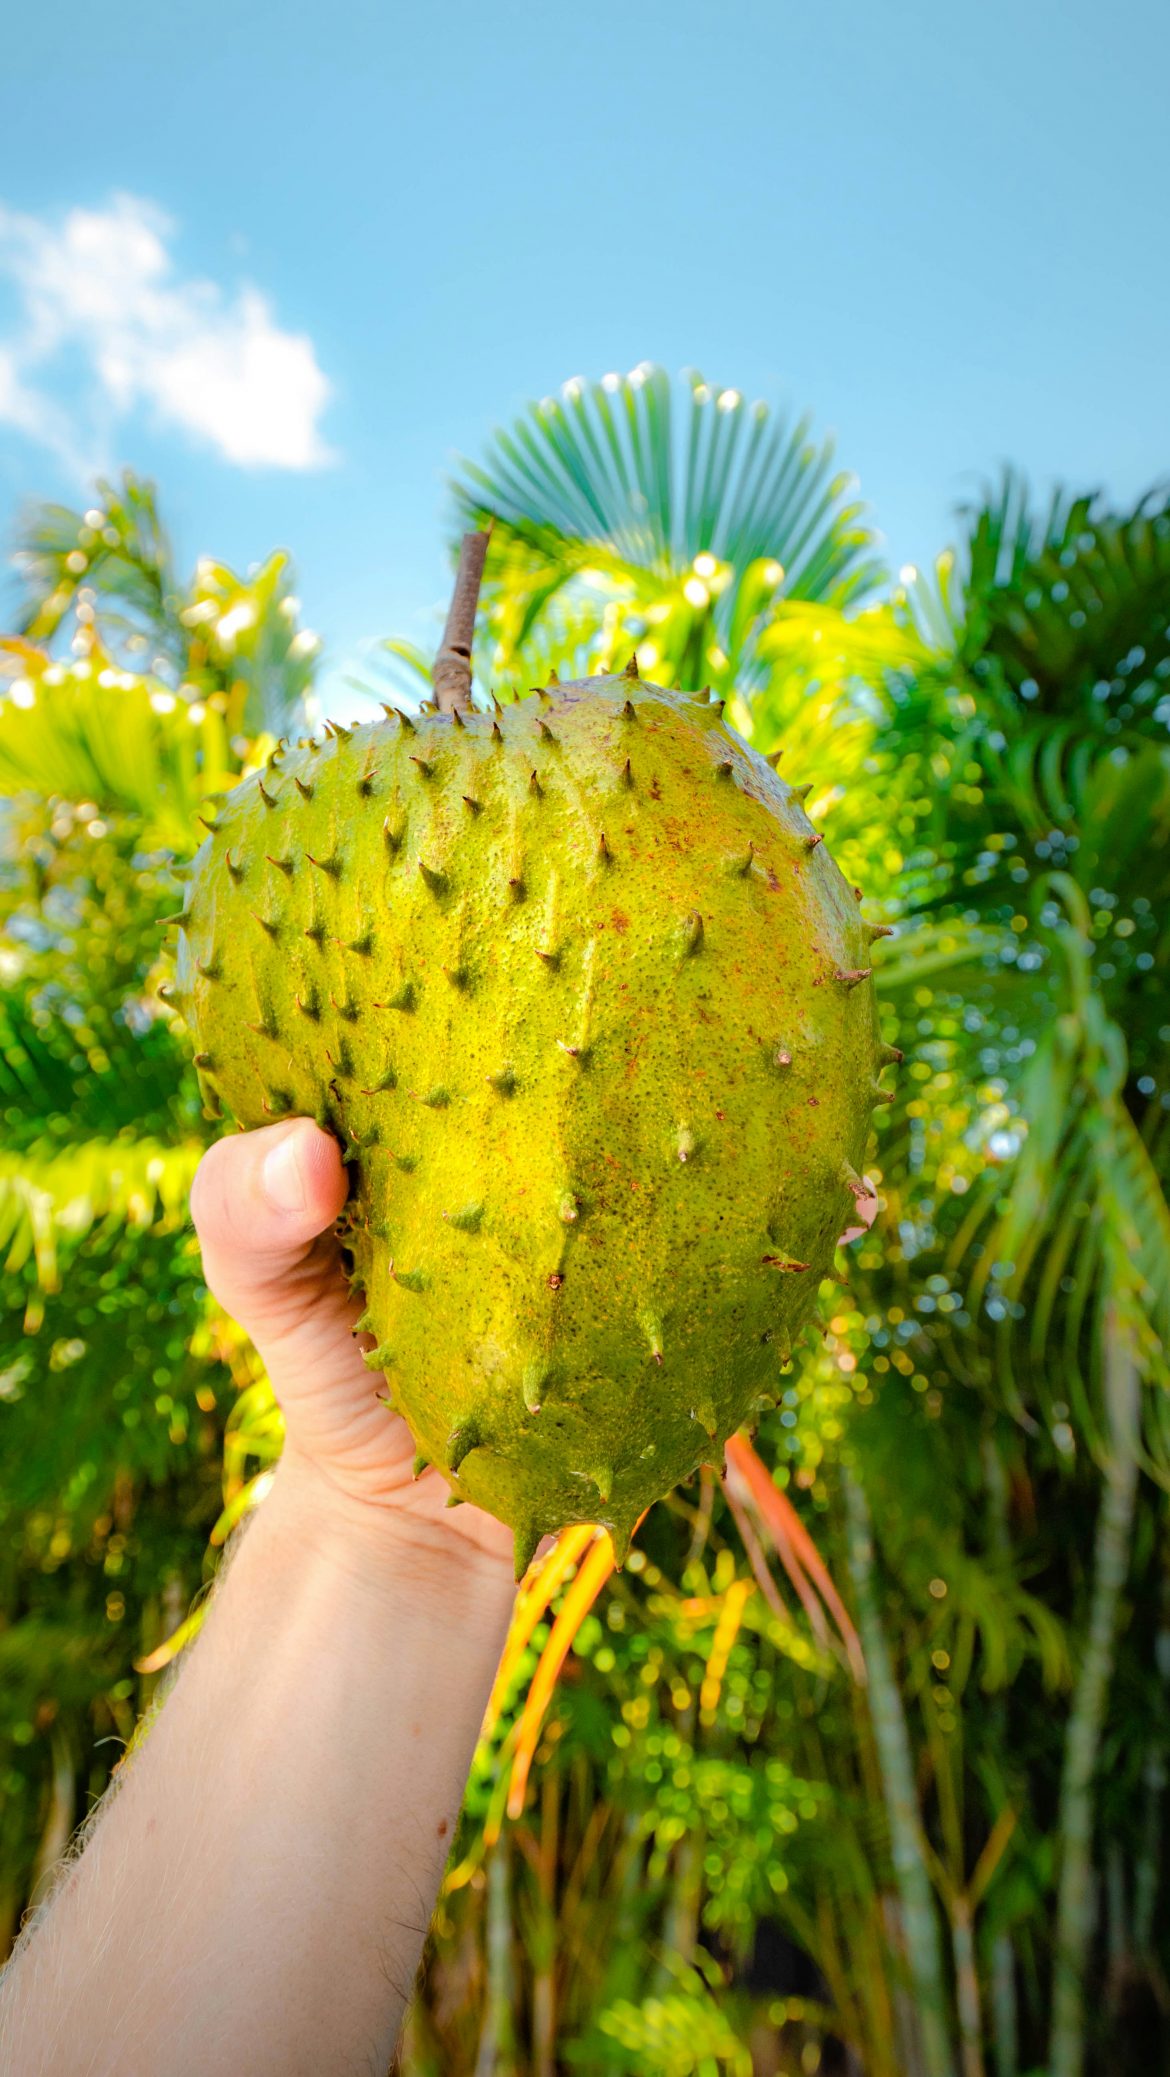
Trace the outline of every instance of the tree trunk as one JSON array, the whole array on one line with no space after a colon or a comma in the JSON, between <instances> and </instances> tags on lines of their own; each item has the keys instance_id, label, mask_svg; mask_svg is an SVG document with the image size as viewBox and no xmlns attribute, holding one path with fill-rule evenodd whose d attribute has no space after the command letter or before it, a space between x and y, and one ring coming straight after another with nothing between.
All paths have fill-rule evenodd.
<instances>
[{"instance_id":1,"label":"tree trunk","mask_svg":"<svg viewBox=\"0 0 1170 2077\"><path fill-rule=\"evenodd\" d=\"M921 2046L921 2065L927 2077L954 2077L947 2022L940 1931L924 1853L908 1729L893 1669L875 1584L872 1528L866 1496L855 1472L842 1471L848 1526L848 1561L858 1608L858 1621L868 1673L868 1700L878 1756L901 1913L907 1967Z\"/></svg>"},{"instance_id":2,"label":"tree trunk","mask_svg":"<svg viewBox=\"0 0 1170 2077\"><path fill-rule=\"evenodd\" d=\"M990 1957L990 2013L996 2077L1019 2077L1019 2026L1015 1955L1010 1934L998 1933L992 1943ZM993 1557L1009 1572L1012 1562L1009 1522L1009 1493L1006 1469L994 1435L988 1429L981 1439L981 1455L988 1506L988 1547ZM1007 1751L1008 1715L1005 1697L1001 1694L990 1704L990 1718L1000 1750Z\"/></svg>"},{"instance_id":3,"label":"tree trunk","mask_svg":"<svg viewBox=\"0 0 1170 2077\"><path fill-rule=\"evenodd\" d=\"M555 2077L557 2023L556 1974L558 1939L556 1883L560 1821L560 1791L556 1776L551 1769L546 1772L541 1789L541 1826L538 1860L539 1907L535 1934L531 1941L533 1972L532 1989L533 2077Z\"/></svg>"},{"instance_id":4,"label":"tree trunk","mask_svg":"<svg viewBox=\"0 0 1170 2077\"><path fill-rule=\"evenodd\" d=\"M982 2051L983 2031L981 2005L971 1911L967 1897L954 1898L951 1915L952 1929L952 1948L955 1967L956 2001L959 2024L960 2064L963 2077L986 2077Z\"/></svg>"},{"instance_id":5,"label":"tree trunk","mask_svg":"<svg viewBox=\"0 0 1170 2077\"><path fill-rule=\"evenodd\" d=\"M996 1935L991 1952L991 2008L996 2077L1019 2077L1018 2012L1015 1956L1012 1941L1007 1934Z\"/></svg>"},{"instance_id":6,"label":"tree trunk","mask_svg":"<svg viewBox=\"0 0 1170 2077\"><path fill-rule=\"evenodd\" d=\"M910 1985L910 1978L900 1902L897 1896L887 1890L881 1897L881 1916L887 1946L896 1963L890 1994L893 2022L893 2044L898 2077L926 2077L922 2043Z\"/></svg>"},{"instance_id":7,"label":"tree trunk","mask_svg":"<svg viewBox=\"0 0 1170 2077\"><path fill-rule=\"evenodd\" d=\"M488 1857L485 1926L486 1991L484 2016L474 2077L512 2077L516 2069L515 2053L513 1939L511 1903L510 1838L506 1828Z\"/></svg>"},{"instance_id":8,"label":"tree trunk","mask_svg":"<svg viewBox=\"0 0 1170 2077\"><path fill-rule=\"evenodd\" d=\"M1081 2077L1084 2064L1084 1980L1092 1932L1094 1783L1111 1675L1120 1602L1128 1571L1137 1486L1140 1377L1130 1342L1110 1304L1103 1321L1104 1394L1111 1443L1095 1535L1089 1625L1066 1733L1058 1831L1062 1851L1056 1920L1053 2002L1049 2054L1050 2077Z\"/></svg>"},{"instance_id":9,"label":"tree trunk","mask_svg":"<svg viewBox=\"0 0 1170 2077\"><path fill-rule=\"evenodd\" d=\"M1167 1782L1167 1753L1170 1742L1162 1729L1150 1742L1143 1771L1144 1813L1140 1844L1135 1862L1133 1920L1135 1952L1146 1962L1152 1961L1157 1898L1162 1864L1163 1807ZM1160 1725L1170 1724L1170 1571L1164 1565L1161 1586L1161 1610L1153 1655L1161 1685L1162 1702Z\"/></svg>"},{"instance_id":10,"label":"tree trunk","mask_svg":"<svg viewBox=\"0 0 1170 2077\"><path fill-rule=\"evenodd\" d=\"M1145 1815L1134 1873L1134 1900L1133 1923L1135 1951L1146 1961L1152 1954L1156 1904L1162 1862L1162 1808L1167 1781L1167 1772L1162 1752L1150 1753L1143 1770L1144 1804Z\"/></svg>"},{"instance_id":11,"label":"tree trunk","mask_svg":"<svg viewBox=\"0 0 1170 2077\"><path fill-rule=\"evenodd\" d=\"M668 1894L668 1904L661 1939L661 1955L651 1980L653 1990L658 1996L668 1992L677 1984L677 1973L671 1962L692 1963L697 1944L702 1893L702 1858L705 1842L701 1832L696 1828L686 1835L676 1848Z\"/></svg>"}]
</instances>

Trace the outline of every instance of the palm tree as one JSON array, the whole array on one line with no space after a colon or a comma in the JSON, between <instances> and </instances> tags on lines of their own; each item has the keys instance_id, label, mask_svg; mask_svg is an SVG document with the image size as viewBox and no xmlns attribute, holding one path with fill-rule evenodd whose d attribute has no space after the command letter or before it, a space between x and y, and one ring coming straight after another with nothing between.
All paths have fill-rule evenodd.
<instances>
[{"instance_id":1,"label":"palm tree","mask_svg":"<svg viewBox=\"0 0 1170 2077\"><path fill-rule=\"evenodd\" d=\"M98 483L96 504L82 513L58 506L37 506L25 518L14 559L22 594L16 632L41 648L72 635L72 649L84 655L95 642L110 665L158 679L185 699L203 701L222 691L228 694L229 734L281 734L301 719L319 655L319 638L300 625L289 556L279 551L242 579L225 564L203 556L189 581L180 582L152 485L126 471L120 484Z\"/></svg>"},{"instance_id":2,"label":"palm tree","mask_svg":"<svg viewBox=\"0 0 1170 2077\"><path fill-rule=\"evenodd\" d=\"M847 472L834 468L832 442L814 437L809 415L789 423L764 404L690 374L675 389L664 370L646 362L624 377L571 381L493 437L483 463L463 462L453 486L457 527L493 525L475 655L479 685L544 682L552 665L565 677L622 665L636 647L643 676L714 689L737 726L772 740L783 712L791 757L822 762L832 734L835 773L843 778L859 730L846 696L860 687L859 665L871 676L920 654L917 632L879 600L885 573L871 526ZM430 659L412 645L390 641L387 654L429 679Z\"/></svg>"},{"instance_id":3,"label":"palm tree","mask_svg":"<svg viewBox=\"0 0 1170 2077\"><path fill-rule=\"evenodd\" d=\"M1091 1932L1095 1783L1143 1462L1160 1483L1168 1482L1166 1349L1170 1343L1170 1212L1165 1201L1170 1114L1155 1094L1166 1086L1169 1005L1166 942L1159 927L1170 894L1162 832L1170 822L1170 769L1163 738L1170 651L1165 605L1170 576L1170 500L1155 492L1126 515L1109 514L1098 499L1057 497L1042 519L1031 514L1022 483L1011 475L970 521L962 601L911 600L925 630L950 624L936 662L893 709L878 750L901 773L921 749L922 708L930 714L929 759L942 780L929 830L933 868L905 910L924 924L921 956L910 941L886 976L896 1000L949 972L956 992L936 995L933 1023L948 1032L947 1076L974 1086L993 1063L1012 1161L977 1187L952 1244L951 1264L965 1276L967 1309L993 1324L992 1392L1013 1421L1044 1424L1101 1464L1100 1507L1065 1748L1057 1833L1059 1864L1049 2065L1055 2077L1079 2077L1086 2051L1084 1999Z\"/></svg>"},{"instance_id":4,"label":"palm tree","mask_svg":"<svg viewBox=\"0 0 1170 2077\"><path fill-rule=\"evenodd\" d=\"M1102 1460L1105 1499L1068 1735L1059 1839L1061 1863L1051 2054L1062 2077L1080 2068L1092 1785L1137 1488L1136 1380L1154 1467L1165 1464L1163 1379L1169 1234L1163 1185L1166 1114L1149 1103L1164 1016L1149 994L1135 1015L1134 983L1162 963L1153 945L1160 885L1149 856L1150 834L1167 816L1165 756L1156 738L1166 669L1167 509L1156 495L1119 518L1094 499L1058 497L1038 521L1014 477L972 515L959 554L942 557L934 575L877 604L856 511L839 523L828 483L808 498L825 531L818 551L792 531L780 447L757 407L755 441L737 451L743 400L728 392L724 432L716 394L694 377L689 419L676 439L667 378L645 368L536 406L456 481L459 522L493 520L488 619L479 659L481 677L599 668L637 644L643 669L740 690L735 716L763 744L834 756L823 773L853 778L856 798L839 812L837 846L862 874L878 800L895 848L878 894L911 929L886 968L886 992L905 1018L916 1003L924 1056L946 1050L940 1081L963 1088L966 1131L996 1137L994 1171L967 1203L947 1254L948 1281L966 1277L975 1330L958 1361L983 1374L990 1401L1030 1432L1038 1412ZM910 1204L923 1167L913 1088L882 1148L889 1183ZM981 2054L969 1924L956 1918L956 1971L972 1992L956 2021L966 2069ZM993 1862L947 1877L930 1844L906 1841L956 1907L989 1883ZM939 1977L921 1907L908 1959L920 2008L936 2001ZM904 1795L886 1778L887 1812L895 1838ZM1091 969L1083 947L1108 932L1110 956ZM1011 1993L1000 1970L998 2008L1006 2039ZM983 1580L985 1634L999 1621ZM1138 917L1122 906L1139 870ZM996 1053L994 1101L983 1092Z\"/></svg>"},{"instance_id":5,"label":"palm tree","mask_svg":"<svg viewBox=\"0 0 1170 2077\"><path fill-rule=\"evenodd\" d=\"M1094 1897L1119 1969L1157 1994L1169 1960L1155 1914L1168 1739L1148 1663L1166 1622L1167 1048L1167 615L1170 515L1164 493L1124 513L1061 496L1039 517L1015 477L987 496L929 577L890 589L866 522L822 444L731 392L645 368L539 405L458 475L455 520L495 518L476 677L482 691L639 657L645 673L734 691L733 719L815 789L839 860L896 929L880 991L908 1063L877 1144L885 1218L841 1263L845 1278L749 1453L653 1511L620 1578L600 1539L580 1529L526 1585L481 1747L404 2066L419 2075L531 2050L544 2071L570 2047L585 2067L739 2068L753 2023L797 2044L844 2040L868 2077L1046 2067L1071 2077L1093 2051ZM21 632L4 645L10 688L0 707L0 779L15 802L0 833L0 897L9 939L0 969L0 1096L9 1130L0 1176L4 1568L0 1569L0 1907L13 1916L87 1788L95 1793L158 1668L199 1620L192 1594L279 1445L279 1420L250 1352L206 1309L182 1221L186 1184L209 1124L156 984L167 968L159 931L200 809L272 746L250 726L287 727L312 668L276 558L247 584L209 563L181 586L150 493L130 480L88 511L31 523ZM754 1949L769 1920L810 1975L784 2021ZM869 1686L850 1672L848 1615L835 1631L818 1544L855 1599ZM1133 1878L1101 1849L1104 1825L1132 1849ZM509 1928L528 1966L508 1968ZM427 661L390 642L391 664Z\"/></svg>"}]
</instances>

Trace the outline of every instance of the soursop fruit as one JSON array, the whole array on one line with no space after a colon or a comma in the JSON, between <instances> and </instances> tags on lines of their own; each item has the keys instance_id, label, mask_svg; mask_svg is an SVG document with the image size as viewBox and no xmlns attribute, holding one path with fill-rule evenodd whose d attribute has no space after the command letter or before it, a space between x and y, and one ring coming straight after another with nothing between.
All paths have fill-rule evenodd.
<instances>
[{"instance_id":1,"label":"soursop fruit","mask_svg":"<svg viewBox=\"0 0 1170 2077\"><path fill-rule=\"evenodd\" d=\"M180 930L175 997L194 1035L206 1101L251 1128L288 1114L311 1114L340 1138L353 1183L344 1231L385 1396L456 1492L514 1527L519 1577L540 1537L576 1520L605 1523L621 1559L643 1510L721 1448L778 1381L853 1210L882 1063L869 961L870 926L794 790L724 722L722 703L641 681L629 673L551 686L492 713L397 715L283 749L221 802L196 860Z\"/></svg>"}]
</instances>

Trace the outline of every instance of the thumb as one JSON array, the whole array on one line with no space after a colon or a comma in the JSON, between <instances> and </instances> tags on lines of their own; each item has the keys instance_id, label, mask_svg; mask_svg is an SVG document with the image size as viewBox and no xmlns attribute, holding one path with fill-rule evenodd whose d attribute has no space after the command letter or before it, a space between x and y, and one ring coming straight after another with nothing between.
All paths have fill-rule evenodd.
<instances>
[{"instance_id":1,"label":"thumb","mask_svg":"<svg viewBox=\"0 0 1170 2077\"><path fill-rule=\"evenodd\" d=\"M191 1214L202 1249L205 1280L219 1303L250 1335L262 1351L312 1323L313 1332L343 1333L348 1343L353 1305L341 1269L337 1246L330 1230L346 1199L347 1183L337 1142L308 1118L296 1118L220 1140L202 1158L191 1189Z\"/></svg>"}]
</instances>

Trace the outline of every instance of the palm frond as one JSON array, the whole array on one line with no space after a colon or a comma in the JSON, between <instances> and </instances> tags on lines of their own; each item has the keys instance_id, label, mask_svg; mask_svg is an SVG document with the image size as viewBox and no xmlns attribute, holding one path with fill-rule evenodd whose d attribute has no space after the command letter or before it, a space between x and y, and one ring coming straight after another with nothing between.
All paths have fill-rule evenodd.
<instances>
[{"instance_id":1,"label":"palm frond","mask_svg":"<svg viewBox=\"0 0 1170 2077\"><path fill-rule=\"evenodd\" d=\"M32 975L0 993L0 1108L7 1114L6 1141L11 1153L36 1140L78 1139L92 1133L113 1136L122 1128L165 1130L178 1098L184 1070L183 1057L164 1021L153 1017L143 1028L133 1029L121 1004L103 1003L79 1017L61 989Z\"/></svg>"},{"instance_id":2,"label":"palm frond","mask_svg":"<svg viewBox=\"0 0 1170 2077\"><path fill-rule=\"evenodd\" d=\"M855 1628L817 1547L796 1510L745 1434L734 1434L726 1444L728 1490L752 1510L777 1552L820 1641L827 1642L826 1610L833 1619L855 1682L864 1686L866 1677L864 1660Z\"/></svg>"},{"instance_id":3,"label":"palm frond","mask_svg":"<svg viewBox=\"0 0 1170 2077\"><path fill-rule=\"evenodd\" d=\"M507 1803L508 1814L516 1818L523 1810L529 1776L544 1720L563 1665L579 1628L615 1569L614 1547L608 1531L602 1530L593 1544L585 1552L555 1620L535 1670L517 1726Z\"/></svg>"},{"instance_id":4,"label":"palm frond","mask_svg":"<svg viewBox=\"0 0 1170 2077\"><path fill-rule=\"evenodd\" d=\"M955 551L949 547L939 553L928 572L910 566L901 572L894 594L894 606L899 616L913 627L923 648L939 657L950 657L956 653L963 637L966 615L966 598L962 572Z\"/></svg>"},{"instance_id":5,"label":"palm frond","mask_svg":"<svg viewBox=\"0 0 1170 2077\"><path fill-rule=\"evenodd\" d=\"M480 1738L489 1739L508 1699L521 1662L536 1629L559 1590L601 1532L592 1524L577 1524L563 1530L543 1560L530 1571L518 1594L503 1652L483 1720Z\"/></svg>"},{"instance_id":6,"label":"palm frond","mask_svg":"<svg viewBox=\"0 0 1170 2077\"><path fill-rule=\"evenodd\" d=\"M187 688L203 697L226 696L230 730L277 735L293 731L304 719L305 701L317 667L322 644L314 631L299 626L299 602L294 594L291 561L285 553L278 551L244 577L209 557L201 558L178 613L187 646L183 664Z\"/></svg>"},{"instance_id":7,"label":"palm frond","mask_svg":"<svg viewBox=\"0 0 1170 2077\"><path fill-rule=\"evenodd\" d=\"M963 650L968 662L979 658L996 663L1014 694L1037 711L1068 714L1072 707L1104 728L1113 717L1123 723L1145 720L1165 695L1170 641L1165 602L1170 581L1170 486L1156 485L1125 515L1106 511L1098 493L1074 496L1057 489L1044 516L1032 512L1023 478L1008 471L997 494L968 516L966 587L968 615Z\"/></svg>"},{"instance_id":8,"label":"palm frond","mask_svg":"<svg viewBox=\"0 0 1170 2077\"><path fill-rule=\"evenodd\" d=\"M927 981L935 981L945 974L958 986L966 969L968 987L974 973L993 977L1002 937L961 917L953 916L935 921L916 922L900 933L877 963L877 983L884 999L911 993Z\"/></svg>"},{"instance_id":9,"label":"palm frond","mask_svg":"<svg viewBox=\"0 0 1170 2077\"><path fill-rule=\"evenodd\" d=\"M832 442L811 440L807 418L790 428L760 402L750 405L736 389L716 389L694 373L684 378L682 409L676 409L670 378L662 368L644 363L628 375L590 383L575 379L522 415L509 431L496 433L483 466L464 461L454 487L457 508L470 524L489 516L542 560L557 556L564 543L608 548L624 562L663 573L692 567L696 555L710 555L741 570L761 557L783 564L788 596L846 604L874 586L881 572L860 506L845 501L849 478L832 470Z\"/></svg>"},{"instance_id":10,"label":"palm frond","mask_svg":"<svg viewBox=\"0 0 1170 2077\"><path fill-rule=\"evenodd\" d=\"M209 557L201 558L190 584L180 587L152 485L126 471L119 487L103 481L96 488L97 505L82 513L50 504L32 508L21 527L14 559L25 593L18 634L40 647L51 644L73 615L73 653L94 656L135 674L147 674L188 698L227 697L231 732L289 731L300 718L322 647L316 634L300 626L289 557L280 551L244 577Z\"/></svg>"},{"instance_id":11,"label":"palm frond","mask_svg":"<svg viewBox=\"0 0 1170 2077\"><path fill-rule=\"evenodd\" d=\"M51 1292L60 1288L60 1256L102 1226L112 1232L124 1224L149 1228L160 1220L168 1224L183 1223L192 1178L203 1149L200 1143L167 1144L127 1137L115 1140L93 1140L42 1156L35 1147L18 1156L0 1152L0 1251L5 1251L4 1269L13 1274L33 1259L41 1289Z\"/></svg>"},{"instance_id":12,"label":"palm frond","mask_svg":"<svg viewBox=\"0 0 1170 2077\"><path fill-rule=\"evenodd\" d=\"M71 1108L76 1088L71 1036L52 1017L37 1017L35 1006L22 991L0 993L0 1105L6 1106L9 1118L23 1113L38 1124L42 1118L66 1114Z\"/></svg>"},{"instance_id":13,"label":"palm frond","mask_svg":"<svg viewBox=\"0 0 1170 2077\"><path fill-rule=\"evenodd\" d=\"M87 602L98 619L103 645L112 651L127 648L132 658L156 671L179 663L184 645L178 618L178 590L170 545L160 518L153 485L126 470L119 485L100 480L95 491L97 503L83 513L48 503L32 507L21 524L14 558L25 596L20 631L39 644L51 639L71 611Z\"/></svg>"},{"instance_id":14,"label":"palm frond","mask_svg":"<svg viewBox=\"0 0 1170 2077\"><path fill-rule=\"evenodd\" d=\"M1115 1227L1120 1270L1136 1301L1144 1337L1156 1336L1159 1344L1157 1368L1165 1379L1170 1356L1170 1215L1165 1180L1155 1168L1148 1150L1126 1106L1117 1102L1110 1112L1108 1145L1101 1149L1100 1178L1109 1193L1109 1212Z\"/></svg>"},{"instance_id":15,"label":"palm frond","mask_svg":"<svg viewBox=\"0 0 1170 2077\"><path fill-rule=\"evenodd\" d=\"M0 667L14 671L0 704L0 790L16 795L31 793L93 803L95 814L126 813L142 818L148 840L183 855L193 851L200 837L195 818L206 797L235 783L236 774L223 713L210 704L181 702L160 680L123 673L100 655L54 663L47 654L0 638Z\"/></svg>"}]
</instances>

